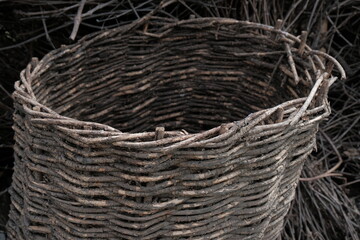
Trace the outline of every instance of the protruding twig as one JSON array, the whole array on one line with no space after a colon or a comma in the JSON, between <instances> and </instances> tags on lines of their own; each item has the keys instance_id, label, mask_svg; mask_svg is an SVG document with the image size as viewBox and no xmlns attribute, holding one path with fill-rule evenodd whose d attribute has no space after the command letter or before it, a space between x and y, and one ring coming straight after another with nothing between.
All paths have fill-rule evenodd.
<instances>
[{"instance_id":1,"label":"protruding twig","mask_svg":"<svg viewBox=\"0 0 360 240\"><path fill-rule=\"evenodd\" d=\"M311 50L310 53L315 55L314 56L314 57L318 56L318 55L323 57L334 63L336 66L341 75L341 80L342 80L346 79L346 75L345 71L339 62L333 57L323 52L316 50Z\"/></svg>"},{"instance_id":2,"label":"protruding twig","mask_svg":"<svg viewBox=\"0 0 360 240\"><path fill-rule=\"evenodd\" d=\"M54 49L56 48L52 41L48 32L48 31L45 18L42 18L42 21L46 37L46 38L50 44L53 48Z\"/></svg>"},{"instance_id":3,"label":"protruding twig","mask_svg":"<svg viewBox=\"0 0 360 240\"><path fill-rule=\"evenodd\" d=\"M323 81L327 78L328 73L323 73L317 80L310 92L307 98L304 103L300 109L293 118L291 122L290 123L292 126L296 124L302 116L310 104L318 90L318 89Z\"/></svg>"},{"instance_id":4,"label":"protruding twig","mask_svg":"<svg viewBox=\"0 0 360 240\"><path fill-rule=\"evenodd\" d=\"M283 121L284 113L284 109L281 107L279 107L274 114L275 114L275 123L279 123Z\"/></svg>"},{"instance_id":5,"label":"protruding twig","mask_svg":"<svg viewBox=\"0 0 360 240\"><path fill-rule=\"evenodd\" d=\"M9 187L0 192L0 196L1 196L9 191Z\"/></svg>"},{"instance_id":6,"label":"protruding twig","mask_svg":"<svg viewBox=\"0 0 360 240\"><path fill-rule=\"evenodd\" d=\"M327 96L329 87L329 80L325 80L319 88L318 93L316 97L316 98L315 102L316 106L320 106L323 102L325 97Z\"/></svg>"},{"instance_id":7,"label":"protruding twig","mask_svg":"<svg viewBox=\"0 0 360 240\"><path fill-rule=\"evenodd\" d=\"M276 21L276 23L274 29L277 30L281 30L281 28L283 24L283 20L279 19ZM271 37L274 41L278 35L277 32L273 32L271 36Z\"/></svg>"},{"instance_id":8,"label":"protruding twig","mask_svg":"<svg viewBox=\"0 0 360 240\"><path fill-rule=\"evenodd\" d=\"M226 133L229 129L229 126L227 125L221 125L220 130L219 128L219 133L222 134Z\"/></svg>"},{"instance_id":9,"label":"protruding twig","mask_svg":"<svg viewBox=\"0 0 360 240\"><path fill-rule=\"evenodd\" d=\"M165 128L163 127L156 127L155 132L155 138L156 140L160 140L160 139L164 138Z\"/></svg>"},{"instance_id":10,"label":"protruding twig","mask_svg":"<svg viewBox=\"0 0 360 240\"><path fill-rule=\"evenodd\" d=\"M130 0L128 0L128 2L130 6L134 13L137 17L139 20L140 17L138 13L134 7L134 6Z\"/></svg>"},{"instance_id":11,"label":"protruding twig","mask_svg":"<svg viewBox=\"0 0 360 240\"><path fill-rule=\"evenodd\" d=\"M299 80L299 78L293 58L289 44L285 43L285 46L288 58L288 61L294 76L295 84L298 84Z\"/></svg>"},{"instance_id":12,"label":"protruding twig","mask_svg":"<svg viewBox=\"0 0 360 240\"><path fill-rule=\"evenodd\" d=\"M74 26L72 32L70 36L70 39L75 40L81 21L82 17L82 12L86 2L86 0L81 0L80 6L79 6L77 14L74 19Z\"/></svg>"},{"instance_id":13,"label":"protruding twig","mask_svg":"<svg viewBox=\"0 0 360 240\"><path fill-rule=\"evenodd\" d=\"M304 53L305 48L308 35L308 32L306 31L302 31L300 38L301 42L300 43L299 49L298 50L301 57Z\"/></svg>"}]
</instances>

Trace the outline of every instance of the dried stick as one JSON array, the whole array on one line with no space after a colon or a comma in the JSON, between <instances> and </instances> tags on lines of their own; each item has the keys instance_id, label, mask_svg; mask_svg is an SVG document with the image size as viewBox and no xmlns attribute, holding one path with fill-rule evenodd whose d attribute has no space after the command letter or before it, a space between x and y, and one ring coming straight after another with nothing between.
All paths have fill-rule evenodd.
<instances>
[{"instance_id":1,"label":"dried stick","mask_svg":"<svg viewBox=\"0 0 360 240\"><path fill-rule=\"evenodd\" d=\"M82 12L86 2L86 0L82 0L78 9L78 11L76 17L74 19L74 26L72 32L70 36L70 39L75 40L81 21L82 17Z\"/></svg>"}]
</instances>

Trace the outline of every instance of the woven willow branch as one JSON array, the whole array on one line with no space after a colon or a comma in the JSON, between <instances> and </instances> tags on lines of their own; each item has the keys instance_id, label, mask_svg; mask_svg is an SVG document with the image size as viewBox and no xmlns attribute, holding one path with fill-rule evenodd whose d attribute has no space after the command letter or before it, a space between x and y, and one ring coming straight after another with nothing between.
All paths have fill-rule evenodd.
<instances>
[{"instance_id":1,"label":"woven willow branch","mask_svg":"<svg viewBox=\"0 0 360 240\"><path fill-rule=\"evenodd\" d=\"M11 195L12 203L8 227L9 239L276 239L282 230L283 218L289 209L304 161L315 146L315 136L319 123L330 114L327 96L328 89L335 78L331 75L332 65L337 67L343 79L345 74L339 63L328 55L311 49L305 44L306 34L296 37L278 28L230 19L210 18L177 21L149 16L134 24L90 35L75 44L52 51L41 60L34 59L22 73L20 81L15 84L15 106L14 121L16 158Z\"/></svg>"}]
</instances>

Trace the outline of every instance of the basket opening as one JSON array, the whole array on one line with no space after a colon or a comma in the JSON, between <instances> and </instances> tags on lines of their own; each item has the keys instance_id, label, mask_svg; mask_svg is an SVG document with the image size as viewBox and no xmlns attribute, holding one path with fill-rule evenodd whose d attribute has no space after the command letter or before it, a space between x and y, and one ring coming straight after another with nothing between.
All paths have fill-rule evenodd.
<instances>
[{"instance_id":1,"label":"basket opening","mask_svg":"<svg viewBox=\"0 0 360 240\"><path fill-rule=\"evenodd\" d=\"M297 86L292 85L292 79L285 74L284 68L290 70L285 53L280 53L284 48L282 43L277 44L264 37L253 39L257 41L242 40L226 33L218 32L216 37L211 31L198 33L194 31L181 32L186 38L177 37L178 32L174 31L164 38L156 39L139 34L134 36L124 36L107 44L96 43L81 51L72 51L53 61L49 69L33 82L34 91L39 101L62 115L80 120L96 122L109 125L125 132L135 132L152 131L158 126L163 126L167 130L185 130L192 133L204 131L224 123L241 120L251 113L263 109L275 106L288 100L305 96L308 91L301 83ZM244 53L261 52L272 52L279 52L278 54L239 56ZM301 76L301 66L297 66L300 74Z\"/></svg>"}]
</instances>

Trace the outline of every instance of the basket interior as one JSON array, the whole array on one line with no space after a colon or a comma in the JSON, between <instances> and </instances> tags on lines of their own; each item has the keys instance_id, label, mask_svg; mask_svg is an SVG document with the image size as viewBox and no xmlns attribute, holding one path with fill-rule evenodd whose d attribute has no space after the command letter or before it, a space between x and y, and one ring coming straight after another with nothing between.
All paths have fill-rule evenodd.
<instances>
[{"instance_id":1,"label":"basket interior","mask_svg":"<svg viewBox=\"0 0 360 240\"><path fill-rule=\"evenodd\" d=\"M140 33L122 34L106 39L101 39L81 49L76 45L68 49L66 53L52 61L50 67L39 77L33 80L32 86L38 101L62 115L80 120L96 122L106 124L125 132L135 132L152 131L158 126L163 126L167 130L185 130L191 133L200 132L217 126L223 123L241 120L251 113L263 109L275 106L289 100L306 96L309 87L303 81L303 66L297 66L301 82L296 87L289 75L290 70L283 43L271 40L269 36L254 32L240 33L229 27L196 31L192 29L178 28L161 38L150 37ZM258 52L276 52L273 54L253 54Z\"/></svg>"}]
</instances>

